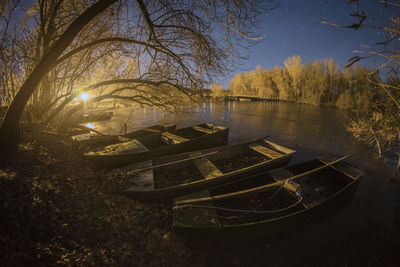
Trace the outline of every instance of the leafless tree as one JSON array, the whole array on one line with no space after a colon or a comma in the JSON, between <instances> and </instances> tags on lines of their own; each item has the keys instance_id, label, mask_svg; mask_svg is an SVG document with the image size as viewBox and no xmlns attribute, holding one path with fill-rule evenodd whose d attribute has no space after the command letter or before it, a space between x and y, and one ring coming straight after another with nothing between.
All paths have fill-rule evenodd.
<instances>
[{"instance_id":1,"label":"leafless tree","mask_svg":"<svg viewBox=\"0 0 400 267\"><path fill-rule=\"evenodd\" d=\"M264 13L268 7L264 1L254 0L250 1L238 0L198 1L130 0L100 0L94 4L90 1L79 2L64 0L51 1L39 0L24 14L28 29L21 43L28 53L21 64L24 71L22 84L11 104L4 119L0 137L1 144L6 145L13 136L19 120L30 97L38 118L48 122L54 118L83 90L97 91L97 95L91 101L101 101L107 98L115 98L133 101L143 104L166 106L172 104L170 99L162 93L182 94L191 99L198 88L202 88L209 83L211 79L226 70L227 60L240 58L244 47L250 42L259 40L252 31L256 25L258 16ZM104 77L99 77L96 73L103 73Z\"/></svg>"}]
</instances>

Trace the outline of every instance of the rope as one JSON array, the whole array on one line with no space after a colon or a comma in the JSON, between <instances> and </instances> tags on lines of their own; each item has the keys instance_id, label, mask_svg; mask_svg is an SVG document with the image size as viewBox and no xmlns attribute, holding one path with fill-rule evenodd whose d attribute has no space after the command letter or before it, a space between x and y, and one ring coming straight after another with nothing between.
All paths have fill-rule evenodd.
<instances>
[{"instance_id":1,"label":"rope","mask_svg":"<svg viewBox=\"0 0 400 267\"><path fill-rule=\"evenodd\" d=\"M180 206L176 206L172 209L178 209L187 207L196 208L203 208L214 209L219 210L236 212L253 213L261 214L276 213L285 211L295 206L300 203L303 199L303 197L300 197L295 203L287 207L276 210L249 210L237 209L233 209L220 207L201 205L193 205L189 204Z\"/></svg>"},{"instance_id":2,"label":"rope","mask_svg":"<svg viewBox=\"0 0 400 267\"><path fill-rule=\"evenodd\" d=\"M275 192L264 201L263 201L258 205L254 208L251 210L255 210L257 209L261 206L266 202L271 200L276 194L280 192L280 191L283 187L283 185L281 185ZM248 214L244 213L246 214L241 215L239 218L245 217Z\"/></svg>"},{"instance_id":3,"label":"rope","mask_svg":"<svg viewBox=\"0 0 400 267\"><path fill-rule=\"evenodd\" d=\"M129 170L127 170L125 169L130 167L129 166L124 168L122 168L119 170L126 171L126 175L132 175L139 172L157 168L165 166L174 164L191 160L199 158L204 157L218 153L219 151L214 151L209 153L199 155L197 156L189 157L184 159L178 160L172 162L168 162L163 164L156 165L142 168Z\"/></svg>"}]
</instances>

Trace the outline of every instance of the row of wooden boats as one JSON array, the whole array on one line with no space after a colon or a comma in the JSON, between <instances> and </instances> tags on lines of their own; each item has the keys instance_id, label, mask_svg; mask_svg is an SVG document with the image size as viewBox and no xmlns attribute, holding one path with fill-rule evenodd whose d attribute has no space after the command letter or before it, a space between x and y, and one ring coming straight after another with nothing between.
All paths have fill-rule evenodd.
<instances>
[{"instance_id":1,"label":"row of wooden boats","mask_svg":"<svg viewBox=\"0 0 400 267\"><path fill-rule=\"evenodd\" d=\"M108 173L118 184L115 193L132 199L158 201L173 201L173 225L175 229L192 234L224 234L245 233L249 230L260 232L273 233L289 226L312 218L334 207L352 195L363 173L345 161L347 157L327 156L293 165L288 165L295 151L273 142L266 137L240 143L227 145L229 128L210 124L201 124L175 130L175 125L163 124L136 131L123 136L99 136L87 142L84 147L90 147L91 151L86 151L84 155L95 164L102 167L115 168Z\"/></svg>"},{"instance_id":2,"label":"row of wooden boats","mask_svg":"<svg viewBox=\"0 0 400 267\"><path fill-rule=\"evenodd\" d=\"M213 147L227 143L229 128L210 124L199 124L194 126L177 129L162 129L158 131L132 138L129 136L134 136L137 132L129 134L124 141L94 149L84 154L90 160L98 166L109 168L114 168L159 157L176 154L184 152L197 150L199 148L208 148ZM149 130L149 128L144 130Z\"/></svg>"}]
</instances>

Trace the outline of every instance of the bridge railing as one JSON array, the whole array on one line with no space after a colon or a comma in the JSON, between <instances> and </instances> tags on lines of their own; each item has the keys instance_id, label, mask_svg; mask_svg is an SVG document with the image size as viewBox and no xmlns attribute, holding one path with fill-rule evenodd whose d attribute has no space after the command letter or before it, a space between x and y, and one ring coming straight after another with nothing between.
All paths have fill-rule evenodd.
<instances>
[{"instance_id":1,"label":"bridge railing","mask_svg":"<svg viewBox=\"0 0 400 267\"><path fill-rule=\"evenodd\" d=\"M255 96L239 95L229 95L231 96L226 96L225 99L230 100L237 100L244 99L242 100L248 99L246 100L261 101L286 101L277 97L259 97Z\"/></svg>"}]
</instances>

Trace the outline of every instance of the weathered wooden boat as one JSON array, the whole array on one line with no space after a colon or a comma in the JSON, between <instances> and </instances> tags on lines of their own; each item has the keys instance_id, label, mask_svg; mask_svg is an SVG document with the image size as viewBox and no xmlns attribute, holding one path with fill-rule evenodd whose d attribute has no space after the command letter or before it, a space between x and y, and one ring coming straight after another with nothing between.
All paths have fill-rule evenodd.
<instances>
[{"instance_id":1,"label":"weathered wooden boat","mask_svg":"<svg viewBox=\"0 0 400 267\"><path fill-rule=\"evenodd\" d=\"M90 131L90 129L81 125L75 125L77 126L67 127L65 128L60 131L61 130L55 129L49 129L48 131L56 132L59 131L63 133L60 133L60 134L68 136L71 138L71 137L76 136L82 134L89 133Z\"/></svg>"},{"instance_id":2,"label":"weathered wooden boat","mask_svg":"<svg viewBox=\"0 0 400 267\"><path fill-rule=\"evenodd\" d=\"M324 213L329 212L340 203L349 198L355 190L363 173L344 161L347 156L341 158L330 156L325 156L317 159L255 175L219 186L180 197L174 199L173 220L173 225L175 229L190 235L231 236L247 236L276 233L286 229L291 226L304 222Z\"/></svg>"},{"instance_id":3,"label":"weathered wooden boat","mask_svg":"<svg viewBox=\"0 0 400 267\"><path fill-rule=\"evenodd\" d=\"M287 165L295 151L290 149L276 144L264 138L260 139L193 152L185 153L173 156L155 159L150 161L132 165L113 171L114 178L124 187L118 193L127 197L135 199L155 200L156 199L171 199L174 197L203 189L229 181L242 178L243 176Z\"/></svg>"},{"instance_id":4,"label":"weathered wooden boat","mask_svg":"<svg viewBox=\"0 0 400 267\"><path fill-rule=\"evenodd\" d=\"M227 127L219 126L215 126L211 124L200 124L194 126L157 133L150 135L135 138L129 141L100 148L84 154L87 157L95 164L102 167L113 168L120 167L126 165L159 157L190 151L217 146L227 143L229 130Z\"/></svg>"},{"instance_id":5,"label":"weathered wooden boat","mask_svg":"<svg viewBox=\"0 0 400 267\"><path fill-rule=\"evenodd\" d=\"M113 113L112 111L106 112L101 111L103 112L96 111L98 112L90 112L86 114L82 115L82 117L78 119L80 123L91 122L99 121L103 121L111 119Z\"/></svg>"},{"instance_id":6,"label":"weathered wooden boat","mask_svg":"<svg viewBox=\"0 0 400 267\"><path fill-rule=\"evenodd\" d=\"M80 149L86 150L87 149L91 149L102 146L105 146L118 143L126 142L132 139L144 136L176 129L176 124L164 123L151 126L141 129L130 132L124 135L105 135L99 132L94 129L89 129L89 132L84 133L77 135L71 137L76 143Z\"/></svg>"}]
</instances>

